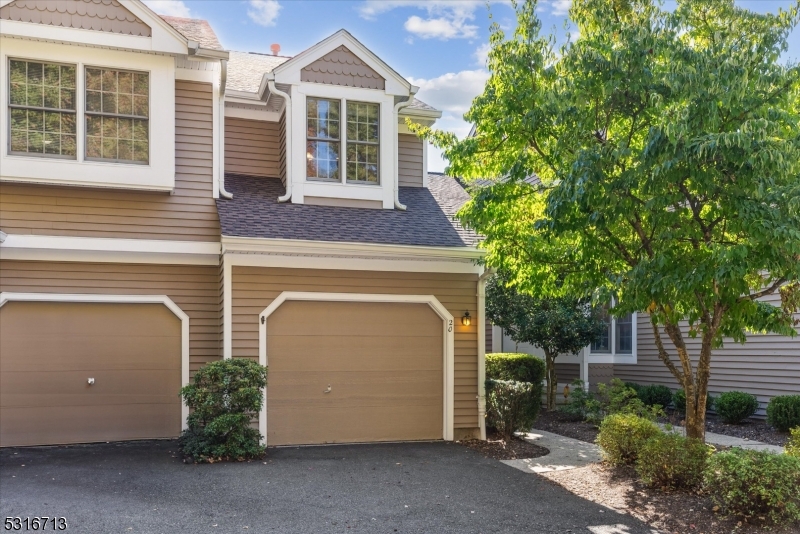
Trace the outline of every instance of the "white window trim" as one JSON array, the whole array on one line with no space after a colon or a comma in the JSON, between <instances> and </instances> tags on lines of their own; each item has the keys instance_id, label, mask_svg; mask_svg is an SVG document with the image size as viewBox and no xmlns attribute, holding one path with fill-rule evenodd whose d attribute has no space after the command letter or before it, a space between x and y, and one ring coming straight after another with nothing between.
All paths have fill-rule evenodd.
<instances>
[{"instance_id":1,"label":"white window trim","mask_svg":"<svg viewBox=\"0 0 800 534\"><path fill-rule=\"evenodd\" d=\"M268 306L259 315L259 364L268 366L267 343L268 318L286 301L365 302L404 303L427 303L442 320L443 330L443 362L444 366L443 379L443 440L453 441L454 428L454 318L434 295L402 295L345 293L305 292L284 291ZM265 387L262 411L259 415L259 431L263 437L263 444L267 446L267 391ZM231 358L231 354L226 354L226 358Z\"/></svg>"},{"instance_id":2,"label":"white window trim","mask_svg":"<svg viewBox=\"0 0 800 534\"><path fill-rule=\"evenodd\" d=\"M609 340L611 352L593 353L590 345L584 349L584 353L588 358L588 363L637 364L637 312L631 313L632 335L632 349L631 353L616 353L616 324L617 318L609 314L610 321L610 335ZM612 308L614 305L614 300L612 300Z\"/></svg>"},{"instance_id":3,"label":"white window trim","mask_svg":"<svg viewBox=\"0 0 800 534\"><path fill-rule=\"evenodd\" d=\"M68 294L46 293L25 293L3 292L0 295L0 308L8 302L68 302L91 303L119 303L142 304L162 304L181 320L181 380L182 386L189 385L189 316L166 295L117 295L95 294ZM181 428L185 430L187 426L187 419L189 412L188 406L182 401L181 418Z\"/></svg>"}]
</instances>

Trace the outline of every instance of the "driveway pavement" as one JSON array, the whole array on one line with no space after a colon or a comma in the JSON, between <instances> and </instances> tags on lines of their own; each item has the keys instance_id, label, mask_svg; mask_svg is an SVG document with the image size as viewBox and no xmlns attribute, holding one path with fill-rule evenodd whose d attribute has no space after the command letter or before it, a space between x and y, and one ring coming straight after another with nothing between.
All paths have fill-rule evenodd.
<instances>
[{"instance_id":1,"label":"driveway pavement","mask_svg":"<svg viewBox=\"0 0 800 534\"><path fill-rule=\"evenodd\" d=\"M546 533L651 534L651 530L638 521L582 499L537 475L527 474L456 444L436 443L358 445L273 449L264 462L185 465L174 454L176 442L163 441L60 447L0 450L0 521L8 517L58 516L67 518L69 532L92 533L349 533L353 532L404 533Z\"/></svg>"}]
</instances>

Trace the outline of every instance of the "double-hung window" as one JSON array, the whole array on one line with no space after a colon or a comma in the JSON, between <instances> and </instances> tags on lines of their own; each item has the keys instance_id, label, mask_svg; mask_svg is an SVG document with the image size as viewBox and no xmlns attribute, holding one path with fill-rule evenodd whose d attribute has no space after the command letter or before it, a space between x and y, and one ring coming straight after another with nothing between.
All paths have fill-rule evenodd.
<instances>
[{"instance_id":1,"label":"double-hung window","mask_svg":"<svg viewBox=\"0 0 800 534\"><path fill-rule=\"evenodd\" d=\"M634 354L635 338L633 319L632 314L615 317L610 314L607 307L603 307L601 314L602 319L605 324L605 328L598 340L591 344L590 351L593 354L602 354L626 356Z\"/></svg>"},{"instance_id":2,"label":"double-hung window","mask_svg":"<svg viewBox=\"0 0 800 534\"><path fill-rule=\"evenodd\" d=\"M308 97L307 102L307 179L360 184L379 184L380 119L380 104L317 98ZM341 108L345 108L344 135L342 135ZM341 169L342 160L345 168Z\"/></svg>"}]
</instances>

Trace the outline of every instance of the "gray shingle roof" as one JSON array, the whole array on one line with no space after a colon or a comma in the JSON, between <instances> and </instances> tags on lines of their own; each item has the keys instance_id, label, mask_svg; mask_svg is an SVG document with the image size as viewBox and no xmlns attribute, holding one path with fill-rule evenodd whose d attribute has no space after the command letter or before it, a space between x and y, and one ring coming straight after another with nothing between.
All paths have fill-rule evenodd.
<instances>
[{"instance_id":1,"label":"gray shingle roof","mask_svg":"<svg viewBox=\"0 0 800 534\"><path fill-rule=\"evenodd\" d=\"M292 58L281 56L276 56L264 54L244 52L231 51L228 63L228 72L227 87L233 90L250 92L254 93L258 91L262 78L264 74L271 71Z\"/></svg>"},{"instance_id":2,"label":"gray shingle roof","mask_svg":"<svg viewBox=\"0 0 800 534\"><path fill-rule=\"evenodd\" d=\"M199 43L202 48L217 50L224 50L215 33L210 25L206 20L160 15L159 16L189 40Z\"/></svg>"},{"instance_id":3,"label":"gray shingle roof","mask_svg":"<svg viewBox=\"0 0 800 534\"><path fill-rule=\"evenodd\" d=\"M450 177L432 177L429 189L417 187L400 187L400 201L408 207L407 211L278 203L276 198L285 192L280 179L227 175L225 181L226 189L233 194L233 200L217 199L217 206L223 236L341 242L451 247L475 246L477 239L474 233L467 231L452 219L452 215L470 196Z\"/></svg>"},{"instance_id":4,"label":"gray shingle roof","mask_svg":"<svg viewBox=\"0 0 800 534\"><path fill-rule=\"evenodd\" d=\"M414 109L428 111L440 111L435 108L427 104L416 98L415 97L410 105L403 109Z\"/></svg>"}]
</instances>

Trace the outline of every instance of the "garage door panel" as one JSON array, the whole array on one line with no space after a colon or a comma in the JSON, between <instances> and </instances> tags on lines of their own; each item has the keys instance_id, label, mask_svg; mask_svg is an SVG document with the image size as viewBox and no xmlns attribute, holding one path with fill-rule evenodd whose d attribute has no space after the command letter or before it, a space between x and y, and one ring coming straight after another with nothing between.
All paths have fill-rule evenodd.
<instances>
[{"instance_id":1,"label":"garage door panel","mask_svg":"<svg viewBox=\"0 0 800 534\"><path fill-rule=\"evenodd\" d=\"M396 370L413 368L421 370L441 369L441 362L435 361L430 356L431 341L411 337L407 343L398 342L396 346L382 346L380 339L368 344L363 338L354 339L351 343L321 343L295 338L295 340L276 340L274 344L270 344L268 354L270 372L281 372L294 369L323 370L350 370L354 371L375 369ZM289 354L289 357L272 357L279 354Z\"/></svg>"},{"instance_id":2,"label":"garage door panel","mask_svg":"<svg viewBox=\"0 0 800 534\"><path fill-rule=\"evenodd\" d=\"M444 379L440 373L426 373L411 371L395 371L388 373L382 371L353 373L349 372L308 372L290 372L271 375L268 396L269 401L275 400L296 399L303 402L311 399L322 404L357 395L367 395L392 397L401 402L403 396L428 395L435 397L441 405L441 391ZM328 385L332 386L330 393L324 393Z\"/></svg>"}]
</instances>

